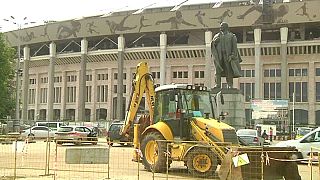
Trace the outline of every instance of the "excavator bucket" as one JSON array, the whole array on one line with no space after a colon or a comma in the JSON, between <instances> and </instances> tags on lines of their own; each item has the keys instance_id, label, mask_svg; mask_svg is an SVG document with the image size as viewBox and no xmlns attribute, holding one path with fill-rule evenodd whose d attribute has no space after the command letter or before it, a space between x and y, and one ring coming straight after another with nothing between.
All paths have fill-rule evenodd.
<instances>
[{"instance_id":1,"label":"excavator bucket","mask_svg":"<svg viewBox=\"0 0 320 180\"><path fill-rule=\"evenodd\" d=\"M253 148L245 147L239 147L230 150L222 161L218 174L220 179L223 180L235 179L239 180L244 179L262 179L266 180L281 179L283 178L287 180L301 180L298 169L297 163L291 159L292 155L296 152L295 148L291 147L257 147ZM233 160L232 161L233 157L237 156L240 154L247 154L249 163L241 166L235 167Z\"/></svg>"},{"instance_id":2,"label":"excavator bucket","mask_svg":"<svg viewBox=\"0 0 320 180\"><path fill-rule=\"evenodd\" d=\"M223 161L222 162L220 167L218 171L218 175L221 180L243 180L242 176L241 167L235 167L233 164L232 158L236 155L235 152L236 151L229 151L226 155Z\"/></svg>"}]
</instances>

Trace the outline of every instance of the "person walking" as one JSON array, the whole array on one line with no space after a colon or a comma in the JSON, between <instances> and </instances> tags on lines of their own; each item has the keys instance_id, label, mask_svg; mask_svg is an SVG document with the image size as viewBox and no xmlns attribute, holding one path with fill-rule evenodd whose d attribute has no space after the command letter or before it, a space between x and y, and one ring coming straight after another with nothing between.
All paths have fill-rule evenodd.
<instances>
[{"instance_id":1,"label":"person walking","mask_svg":"<svg viewBox=\"0 0 320 180\"><path fill-rule=\"evenodd\" d=\"M266 140L268 139L268 134L267 136L266 130L264 130L261 136L263 138Z\"/></svg>"},{"instance_id":2,"label":"person walking","mask_svg":"<svg viewBox=\"0 0 320 180\"><path fill-rule=\"evenodd\" d=\"M272 142L273 135L273 131L272 127L270 127L270 131L269 134L270 138L270 142Z\"/></svg>"}]
</instances>

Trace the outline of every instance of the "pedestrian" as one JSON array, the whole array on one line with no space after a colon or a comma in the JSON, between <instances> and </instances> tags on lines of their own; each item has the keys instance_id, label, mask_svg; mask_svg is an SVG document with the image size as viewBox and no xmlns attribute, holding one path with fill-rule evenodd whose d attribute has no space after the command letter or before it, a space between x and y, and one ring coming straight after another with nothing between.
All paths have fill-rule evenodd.
<instances>
[{"instance_id":1,"label":"pedestrian","mask_svg":"<svg viewBox=\"0 0 320 180\"><path fill-rule=\"evenodd\" d=\"M273 131L272 127L270 127L270 131L269 134L270 138L270 142L272 142L272 137L273 139L272 135L273 137Z\"/></svg>"},{"instance_id":2,"label":"pedestrian","mask_svg":"<svg viewBox=\"0 0 320 180\"><path fill-rule=\"evenodd\" d=\"M215 87L220 88L221 88L221 77L226 77L228 88L233 88L233 78L237 78L242 76L241 72L241 68L239 63L242 62L240 55L237 48L237 40L236 35L229 31L229 25L225 22L221 22L220 27L220 32L216 34L215 35L213 39L211 47L214 58L214 63L216 71L215 78L215 83L216 83Z\"/></svg>"},{"instance_id":3,"label":"pedestrian","mask_svg":"<svg viewBox=\"0 0 320 180\"><path fill-rule=\"evenodd\" d=\"M267 136L266 130L264 130L261 136L262 136L262 138L266 139L264 140L268 139L268 134Z\"/></svg>"}]
</instances>

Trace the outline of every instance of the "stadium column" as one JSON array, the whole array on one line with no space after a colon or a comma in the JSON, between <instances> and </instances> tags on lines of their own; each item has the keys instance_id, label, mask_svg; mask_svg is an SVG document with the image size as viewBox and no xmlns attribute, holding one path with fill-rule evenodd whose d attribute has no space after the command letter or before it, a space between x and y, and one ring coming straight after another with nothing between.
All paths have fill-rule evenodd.
<instances>
[{"instance_id":1,"label":"stadium column","mask_svg":"<svg viewBox=\"0 0 320 180\"><path fill-rule=\"evenodd\" d=\"M50 59L48 75L48 97L47 101L48 105L46 120L48 121L52 121L53 119L53 112L54 94L54 74L55 70L56 52L56 44L53 42L51 42L50 45Z\"/></svg>"},{"instance_id":2,"label":"stadium column","mask_svg":"<svg viewBox=\"0 0 320 180\"><path fill-rule=\"evenodd\" d=\"M61 109L60 118L61 120L65 120L66 118L66 102L68 97L67 96L68 92L67 94L67 71L63 70L65 71L62 71L62 84L61 101Z\"/></svg>"},{"instance_id":3,"label":"stadium column","mask_svg":"<svg viewBox=\"0 0 320 180\"><path fill-rule=\"evenodd\" d=\"M161 33L160 36L160 85L165 85L166 83L166 61L167 45L167 35L165 33Z\"/></svg>"},{"instance_id":4,"label":"stadium column","mask_svg":"<svg viewBox=\"0 0 320 180\"><path fill-rule=\"evenodd\" d=\"M25 48L24 46L24 51L23 76L23 80L22 97L22 121L27 121L28 119L28 98L29 80L29 72L30 54L30 48L26 46Z\"/></svg>"},{"instance_id":5,"label":"stadium column","mask_svg":"<svg viewBox=\"0 0 320 180\"><path fill-rule=\"evenodd\" d=\"M288 39L287 41L288 33L288 28L286 27L282 27L281 29L280 27L281 45L281 98L284 99L288 99L288 69L287 52L287 45Z\"/></svg>"},{"instance_id":6,"label":"stadium column","mask_svg":"<svg viewBox=\"0 0 320 180\"><path fill-rule=\"evenodd\" d=\"M88 49L88 42L86 39L82 39L81 42L81 57L80 68L79 87L79 93L78 100L79 104L78 111L78 121L85 121L85 107L86 83L86 68Z\"/></svg>"},{"instance_id":7,"label":"stadium column","mask_svg":"<svg viewBox=\"0 0 320 180\"><path fill-rule=\"evenodd\" d=\"M308 124L311 126L316 126L316 113L315 115L316 110L315 103L316 101L315 96L316 98L315 89L317 89L312 86L316 84L315 80L316 74L315 69L317 69L313 67L315 67L315 63L314 61L310 61L309 63L308 72L308 81L307 83L309 84L308 89L309 87L308 91L307 89L309 106L308 117Z\"/></svg>"},{"instance_id":8,"label":"stadium column","mask_svg":"<svg viewBox=\"0 0 320 180\"><path fill-rule=\"evenodd\" d=\"M122 34L118 38L118 65L117 90L117 116L118 120L122 120L124 119L123 106L124 101L123 100L123 77L124 59L125 40L125 39Z\"/></svg>"},{"instance_id":9,"label":"stadium column","mask_svg":"<svg viewBox=\"0 0 320 180\"><path fill-rule=\"evenodd\" d=\"M205 80L204 85L209 88L211 88L211 84L212 80L211 75L212 56L211 48L212 36L212 32L210 31L206 31L205 34L205 48L206 52L205 61Z\"/></svg>"},{"instance_id":10,"label":"stadium column","mask_svg":"<svg viewBox=\"0 0 320 180\"><path fill-rule=\"evenodd\" d=\"M113 75L112 77L113 72L112 68L108 68L107 70L108 78L107 83L108 87L107 96L108 97L107 104L107 108L110 108L108 109L107 110L107 120L109 120L109 121L114 117L113 112L114 112L114 108L117 108L113 106L112 107L113 101L113 93L114 81L112 79ZM100 104L99 107L100 109Z\"/></svg>"},{"instance_id":11,"label":"stadium column","mask_svg":"<svg viewBox=\"0 0 320 180\"><path fill-rule=\"evenodd\" d=\"M257 28L258 29L254 29L254 43L255 61L255 98L258 99L263 98L262 93L262 73L263 65L261 61L261 29Z\"/></svg>"},{"instance_id":12,"label":"stadium column","mask_svg":"<svg viewBox=\"0 0 320 180\"><path fill-rule=\"evenodd\" d=\"M94 69L92 69L92 79L91 94L87 94L90 95L92 97L91 100L91 101L93 104L92 109L91 107L91 112L90 117L91 115L91 120L95 122L96 121L98 121L96 113L97 111L96 112L97 106L97 81L96 70Z\"/></svg>"}]
</instances>

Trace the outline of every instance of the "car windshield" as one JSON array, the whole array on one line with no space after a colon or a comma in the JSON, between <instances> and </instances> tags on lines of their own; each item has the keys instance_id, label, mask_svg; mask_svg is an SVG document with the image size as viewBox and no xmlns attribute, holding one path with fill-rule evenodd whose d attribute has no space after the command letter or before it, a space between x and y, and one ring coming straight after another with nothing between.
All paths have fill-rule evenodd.
<instances>
[{"instance_id":1,"label":"car windshield","mask_svg":"<svg viewBox=\"0 0 320 180\"><path fill-rule=\"evenodd\" d=\"M298 135L299 135L303 136L312 131L312 129L310 128L299 128L297 134Z\"/></svg>"},{"instance_id":2,"label":"car windshield","mask_svg":"<svg viewBox=\"0 0 320 180\"><path fill-rule=\"evenodd\" d=\"M248 130L239 130L238 132L237 130L237 135L240 136L256 136L256 131Z\"/></svg>"},{"instance_id":3,"label":"car windshield","mask_svg":"<svg viewBox=\"0 0 320 180\"><path fill-rule=\"evenodd\" d=\"M73 131L73 128L71 127L60 127L58 131L59 132L69 132Z\"/></svg>"}]
</instances>

